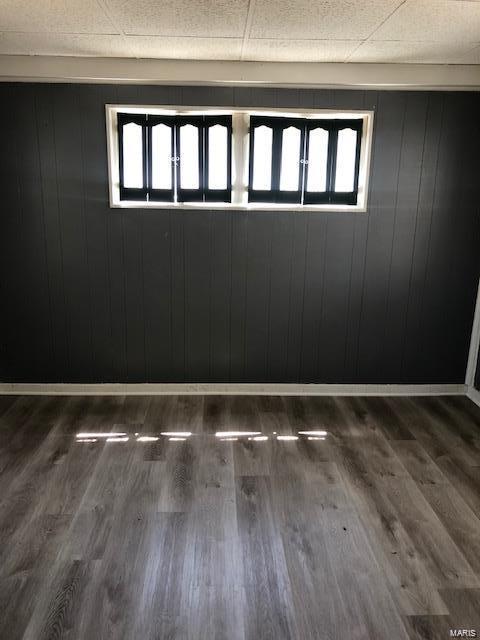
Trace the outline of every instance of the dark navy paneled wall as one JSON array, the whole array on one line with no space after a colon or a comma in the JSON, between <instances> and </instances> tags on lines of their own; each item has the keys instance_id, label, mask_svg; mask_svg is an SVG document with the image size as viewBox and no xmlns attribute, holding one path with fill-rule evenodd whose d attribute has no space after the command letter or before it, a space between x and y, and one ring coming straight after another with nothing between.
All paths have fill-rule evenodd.
<instances>
[{"instance_id":1,"label":"dark navy paneled wall","mask_svg":"<svg viewBox=\"0 0 480 640\"><path fill-rule=\"evenodd\" d=\"M460 383L464 380L479 269L480 135L478 121L480 98L474 93L361 91L47 84L0 84L0 201L0 380L37 382L166 381L261 381L345 383ZM105 118L105 103L368 109L376 111L368 214L332 213L128 210L109 210Z\"/></svg>"}]
</instances>

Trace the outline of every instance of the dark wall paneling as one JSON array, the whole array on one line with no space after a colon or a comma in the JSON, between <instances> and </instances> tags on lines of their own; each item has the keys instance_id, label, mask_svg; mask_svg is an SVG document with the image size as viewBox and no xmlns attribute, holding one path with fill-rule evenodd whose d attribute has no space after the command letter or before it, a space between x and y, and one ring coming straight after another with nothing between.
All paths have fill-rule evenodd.
<instances>
[{"instance_id":1,"label":"dark wall paneling","mask_svg":"<svg viewBox=\"0 0 480 640\"><path fill-rule=\"evenodd\" d=\"M363 298L360 316L360 325L358 359L357 365L359 378L379 383L384 380L386 370L389 365L384 353L390 327L386 327L391 259L394 239L395 209L397 199L400 162L404 133L404 126L406 113L407 93L379 93L376 114L377 125L374 143L374 160L372 168L365 268L363 286Z\"/></svg>"},{"instance_id":2,"label":"dark wall paneling","mask_svg":"<svg viewBox=\"0 0 480 640\"><path fill-rule=\"evenodd\" d=\"M231 283L230 306L231 310L230 323L230 359L229 380L245 381L245 350L246 312L248 236L248 214L242 211L234 215L230 215L232 232L231 241Z\"/></svg>"},{"instance_id":3,"label":"dark wall paneling","mask_svg":"<svg viewBox=\"0 0 480 640\"><path fill-rule=\"evenodd\" d=\"M210 296L209 319L209 343L210 349L209 358L210 364L209 377L210 381L221 380L228 380L230 373L230 332L232 287L231 278L232 219L230 215L222 213L211 212L209 216L210 252Z\"/></svg>"},{"instance_id":4,"label":"dark wall paneling","mask_svg":"<svg viewBox=\"0 0 480 640\"><path fill-rule=\"evenodd\" d=\"M245 319L245 380L255 382L265 380L267 375L267 362L268 332L270 301L269 297L271 252L272 219L269 213L252 222L253 213L248 213L249 228L254 228L254 233L249 233L247 244Z\"/></svg>"},{"instance_id":5,"label":"dark wall paneling","mask_svg":"<svg viewBox=\"0 0 480 640\"><path fill-rule=\"evenodd\" d=\"M324 298L324 279L326 263L326 245L328 237L327 216L310 216L304 214L306 226L305 243L305 269L303 287L302 322L300 329L300 340L301 348L300 353L299 372L303 372L307 380L313 380L318 366L319 345L320 331Z\"/></svg>"},{"instance_id":6,"label":"dark wall paneling","mask_svg":"<svg viewBox=\"0 0 480 640\"><path fill-rule=\"evenodd\" d=\"M1 136L0 301L0 378L4 381L46 382L245 381L356 383L461 383L464 379L479 269L480 218L478 93L345 91L261 88L0 84ZM110 209L108 205L108 176L105 125L105 103L368 109L376 111L368 213L364 214Z\"/></svg>"},{"instance_id":7,"label":"dark wall paneling","mask_svg":"<svg viewBox=\"0 0 480 640\"><path fill-rule=\"evenodd\" d=\"M199 216L196 211L186 211L184 216L185 222L185 325L185 375L191 379L210 378L211 359L210 348L211 334L210 330L211 314L210 309L212 292L211 287L211 230L209 214Z\"/></svg>"},{"instance_id":8,"label":"dark wall paneling","mask_svg":"<svg viewBox=\"0 0 480 640\"><path fill-rule=\"evenodd\" d=\"M1 122L6 124L2 128L2 143L0 147L0 169L2 173L2 186L8 184L9 188L4 191L2 201L2 233L0 233L0 259L1 269L0 292L5 302L0 317L2 348L2 359L1 368L2 374L5 378L10 375L15 376L17 371L17 360L11 357L15 350L20 350L20 340L22 332L15 331L15 324L20 325L24 315L21 308L15 313L16 321L10 320L5 312L7 303L12 305L17 304L16 285L18 262L13 241L18 242L18 221L21 214L19 200L17 164L16 157L13 120L15 116L8 106L14 98L14 90L7 85L0 85L0 106ZM19 359L23 352L19 351Z\"/></svg>"},{"instance_id":9,"label":"dark wall paneling","mask_svg":"<svg viewBox=\"0 0 480 640\"><path fill-rule=\"evenodd\" d=\"M303 214L293 216L293 246L290 283L288 332L286 337L287 359L286 380L299 380L302 362L302 351L305 301L306 275L307 264L306 253L309 216Z\"/></svg>"},{"instance_id":10,"label":"dark wall paneling","mask_svg":"<svg viewBox=\"0 0 480 640\"><path fill-rule=\"evenodd\" d=\"M383 355L386 359L385 364L385 374L388 379L401 379L402 371L402 360L396 356L402 352L410 291L413 262L413 253L417 212L425 138L425 127L428 102L428 94L407 94L402 132L402 141L394 205L391 253L388 268L388 281L386 311L383 329Z\"/></svg>"},{"instance_id":11,"label":"dark wall paneling","mask_svg":"<svg viewBox=\"0 0 480 640\"><path fill-rule=\"evenodd\" d=\"M180 216L175 212L170 212L171 261L170 266L171 290L170 302L167 298L162 301L163 305L170 305L172 333L171 342L172 359L171 372L171 380L181 382L186 380L186 354L185 350L186 344L186 275L185 252L185 216Z\"/></svg>"},{"instance_id":12,"label":"dark wall paneling","mask_svg":"<svg viewBox=\"0 0 480 640\"><path fill-rule=\"evenodd\" d=\"M172 285L171 281L172 255L172 246L170 226L170 213L163 211L159 211L160 215L152 215L148 211L143 213L143 244L142 248L143 270L143 280L142 285L145 331L145 348L146 380L168 381L171 374L173 363L172 337L173 333L172 320Z\"/></svg>"},{"instance_id":13,"label":"dark wall paneling","mask_svg":"<svg viewBox=\"0 0 480 640\"><path fill-rule=\"evenodd\" d=\"M423 294L422 320L423 334L420 348L423 352L422 368L428 375L447 376L451 366L457 369L463 368L468 357L469 339L456 342L444 339L444 332L448 326L454 335L470 336L475 293L474 281L478 273L478 226L479 218L478 191L469 176L472 171L478 172L478 156L472 162L470 144L478 148L479 140L478 127L471 126L475 119L473 106L479 109L467 95L452 93L445 96L442 128L438 161L432 227L429 248L426 283ZM465 291L465 282L471 282L468 297ZM438 354L436 363L430 356L431 352ZM474 221L468 224L464 218Z\"/></svg>"},{"instance_id":14,"label":"dark wall paneling","mask_svg":"<svg viewBox=\"0 0 480 640\"><path fill-rule=\"evenodd\" d=\"M421 370L426 364L423 359L427 352L423 348L423 334L422 313L426 280L431 234L433 226L434 200L437 178L437 174L444 105L444 97L439 98L434 94L429 94L427 98L428 102L424 136L418 200L416 206L415 232L412 253L412 260L410 276L410 288L406 311L406 324L402 352L402 376L405 380L409 374L415 382L421 380ZM420 357L422 364L417 373L414 372Z\"/></svg>"},{"instance_id":15,"label":"dark wall paneling","mask_svg":"<svg viewBox=\"0 0 480 640\"><path fill-rule=\"evenodd\" d=\"M269 299L269 311L267 333L267 379L279 382L286 379L287 375L288 351L288 340L290 329L290 313L292 299L291 295L294 259L294 217L288 213L282 212L278 215L274 213L269 214L272 228L269 287L268 295Z\"/></svg>"},{"instance_id":16,"label":"dark wall paneling","mask_svg":"<svg viewBox=\"0 0 480 640\"><path fill-rule=\"evenodd\" d=\"M65 84L58 87L53 100L53 123L55 143L56 169L60 240L62 255L64 294L67 313L67 338L68 346L66 374L76 383L91 378L93 371L92 357L93 353L93 324L90 286L89 279L86 233L86 201L84 189L84 153L82 120L79 100L82 89L78 86Z\"/></svg>"},{"instance_id":17,"label":"dark wall paneling","mask_svg":"<svg viewBox=\"0 0 480 640\"><path fill-rule=\"evenodd\" d=\"M64 380L69 376L69 349L64 271L58 184L58 179L54 117L54 96L48 85L38 85L34 91L36 107L38 135L38 153L42 179L41 192L37 196L38 209L43 219L45 240L46 262L46 275L49 292L52 351L51 358L42 364L49 372L44 371L42 375L51 379ZM11 357L15 358L15 345L10 343ZM35 359L41 357L33 351ZM15 325L12 321L12 327L15 332ZM18 373L22 380L22 371ZM26 293L31 289L27 286Z\"/></svg>"}]
</instances>

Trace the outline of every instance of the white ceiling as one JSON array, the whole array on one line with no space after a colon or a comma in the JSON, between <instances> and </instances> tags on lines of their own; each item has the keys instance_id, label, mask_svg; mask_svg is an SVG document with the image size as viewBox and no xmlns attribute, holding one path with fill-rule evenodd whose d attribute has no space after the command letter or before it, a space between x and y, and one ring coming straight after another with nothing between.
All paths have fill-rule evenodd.
<instances>
[{"instance_id":1,"label":"white ceiling","mask_svg":"<svg viewBox=\"0 0 480 640\"><path fill-rule=\"evenodd\" d=\"M0 54L22 55L82 56L174 59L317 62L480 64L480 0L0 0Z\"/></svg>"}]
</instances>

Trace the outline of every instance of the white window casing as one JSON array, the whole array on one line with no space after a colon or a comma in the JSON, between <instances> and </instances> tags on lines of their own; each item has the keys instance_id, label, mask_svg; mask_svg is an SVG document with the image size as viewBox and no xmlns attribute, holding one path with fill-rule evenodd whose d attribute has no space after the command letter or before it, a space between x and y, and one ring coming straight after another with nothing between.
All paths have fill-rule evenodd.
<instances>
[{"instance_id":1,"label":"white window casing","mask_svg":"<svg viewBox=\"0 0 480 640\"><path fill-rule=\"evenodd\" d=\"M367 204L374 116L373 111L324 109L320 110L300 110L241 108L184 107L131 105L118 105L106 104L106 120L109 186L109 200L111 208L180 209L235 210L270 211L274 210L297 211L366 212ZM232 187L231 202L177 202L129 201L120 199L119 150L117 120L117 113L147 114L169 116L232 115ZM358 179L357 204L304 204L248 202L249 160L249 129L251 116L261 116L312 119L359 119L363 120Z\"/></svg>"}]
</instances>

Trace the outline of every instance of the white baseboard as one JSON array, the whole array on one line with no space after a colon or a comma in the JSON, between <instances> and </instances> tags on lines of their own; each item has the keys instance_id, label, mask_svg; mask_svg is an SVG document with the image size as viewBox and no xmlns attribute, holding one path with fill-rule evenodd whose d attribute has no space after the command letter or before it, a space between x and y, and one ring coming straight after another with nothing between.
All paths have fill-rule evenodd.
<instances>
[{"instance_id":1,"label":"white baseboard","mask_svg":"<svg viewBox=\"0 0 480 640\"><path fill-rule=\"evenodd\" d=\"M468 386L462 384L404 385L399 384L383 385L367 384L363 385L351 384L327 384L215 383L186 383L98 384L42 384L0 383L0 395L191 395L261 395L304 396L317 395L340 396L414 396L437 395L466 395Z\"/></svg>"},{"instance_id":2,"label":"white baseboard","mask_svg":"<svg viewBox=\"0 0 480 640\"><path fill-rule=\"evenodd\" d=\"M466 394L469 399L480 407L480 391L472 387L469 387Z\"/></svg>"}]
</instances>

